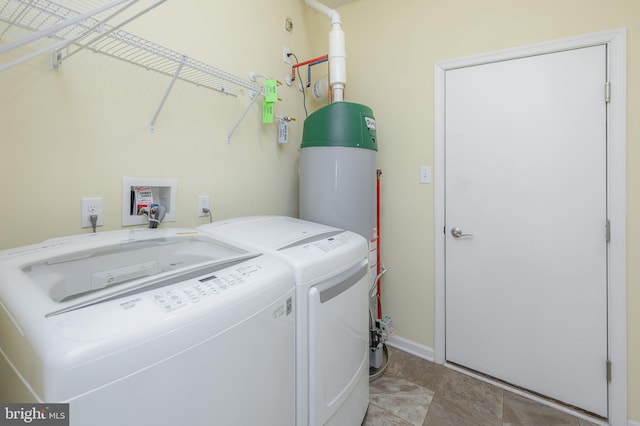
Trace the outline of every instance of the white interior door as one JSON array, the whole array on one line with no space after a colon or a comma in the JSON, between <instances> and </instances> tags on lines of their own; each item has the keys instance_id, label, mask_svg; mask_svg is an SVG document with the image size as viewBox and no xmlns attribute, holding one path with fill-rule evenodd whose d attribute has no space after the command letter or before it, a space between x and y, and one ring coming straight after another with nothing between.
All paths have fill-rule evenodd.
<instances>
[{"instance_id":1,"label":"white interior door","mask_svg":"<svg viewBox=\"0 0 640 426\"><path fill-rule=\"evenodd\" d=\"M607 244L605 235L606 219L606 106L604 98L606 75L606 46L596 46L451 70L446 71L445 118L445 282L446 360L603 416L607 417ZM456 227L462 236L451 235Z\"/></svg>"}]
</instances>

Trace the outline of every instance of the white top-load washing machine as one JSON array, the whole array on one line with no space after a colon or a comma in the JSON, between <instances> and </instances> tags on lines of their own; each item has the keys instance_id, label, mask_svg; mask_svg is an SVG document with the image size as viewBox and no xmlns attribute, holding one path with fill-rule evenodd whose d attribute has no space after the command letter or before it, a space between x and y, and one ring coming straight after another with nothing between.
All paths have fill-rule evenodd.
<instances>
[{"instance_id":1,"label":"white top-load washing machine","mask_svg":"<svg viewBox=\"0 0 640 426\"><path fill-rule=\"evenodd\" d=\"M361 424L369 403L368 292L368 249L366 240L358 234L311 222L282 216L255 216L220 221L198 227L202 232L238 245L278 256L293 268L296 278L296 422L297 426L335 425L344 426Z\"/></svg>"},{"instance_id":2,"label":"white top-load washing machine","mask_svg":"<svg viewBox=\"0 0 640 426\"><path fill-rule=\"evenodd\" d=\"M294 277L290 268L276 258L221 242L193 230L147 229L99 233L51 240L39 244L0 252L0 401L28 403L69 403L71 426L155 425L293 425L295 421L294 400L294 329L295 325Z\"/></svg>"}]
</instances>

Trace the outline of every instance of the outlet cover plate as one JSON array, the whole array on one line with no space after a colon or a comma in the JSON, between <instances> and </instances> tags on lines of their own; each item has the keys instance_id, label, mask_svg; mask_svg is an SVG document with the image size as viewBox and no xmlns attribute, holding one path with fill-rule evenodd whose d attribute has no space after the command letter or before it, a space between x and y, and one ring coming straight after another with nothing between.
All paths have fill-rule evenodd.
<instances>
[{"instance_id":1,"label":"outlet cover plate","mask_svg":"<svg viewBox=\"0 0 640 426\"><path fill-rule=\"evenodd\" d=\"M92 214L96 214L98 216L97 221L97 226L103 226L103 198L99 197L94 198L81 198L81 224L82 228L88 228L92 227L90 217Z\"/></svg>"},{"instance_id":2,"label":"outlet cover plate","mask_svg":"<svg viewBox=\"0 0 640 426\"><path fill-rule=\"evenodd\" d=\"M205 208L210 210L210 199L209 195L200 195L198 198L198 216L201 217L205 216L209 216L209 213L206 213L202 210Z\"/></svg>"}]
</instances>

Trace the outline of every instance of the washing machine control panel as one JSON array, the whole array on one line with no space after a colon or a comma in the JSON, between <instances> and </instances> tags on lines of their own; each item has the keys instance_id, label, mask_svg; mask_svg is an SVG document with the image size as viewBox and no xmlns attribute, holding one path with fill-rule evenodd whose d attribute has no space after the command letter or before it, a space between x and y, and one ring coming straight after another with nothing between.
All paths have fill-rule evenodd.
<instances>
[{"instance_id":1,"label":"washing machine control panel","mask_svg":"<svg viewBox=\"0 0 640 426\"><path fill-rule=\"evenodd\" d=\"M253 309L262 303L264 297L274 299L287 291L293 292L295 284L293 273L285 264L267 256L260 256L253 259L217 270L204 271L189 277L173 277L178 281L153 288L141 288L131 294L106 300L56 315L44 318L44 323L52 325L59 332L50 339L62 336L72 349L83 341L89 342L89 346L97 351L107 350L102 346L93 344L104 339L118 346L121 339L147 339L149 335L172 333L175 329L204 317L225 320L235 318L239 321L249 315L253 315Z\"/></svg>"},{"instance_id":2,"label":"washing machine control panel","mask_svg":"<svg viewBox=\"0 0 640 426\"><path fill-rule=\"evenodd\" d=\"M223 295L237 288L248 285L248 280L250 276L258 272L263 268L259 265L250 265L252 264L221 271L192 280L170 288L160 289L152 293L149 297L165 312L169 313L186 306L198 303L204 300Z\"/></svg>"}]
</instances>

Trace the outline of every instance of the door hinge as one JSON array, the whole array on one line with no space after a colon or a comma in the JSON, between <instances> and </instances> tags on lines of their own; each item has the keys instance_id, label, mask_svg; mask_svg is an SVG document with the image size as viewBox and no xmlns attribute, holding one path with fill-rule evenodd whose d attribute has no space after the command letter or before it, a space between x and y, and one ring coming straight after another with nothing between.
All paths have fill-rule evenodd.
<instances>
[{"instance_id":1,"label":"door hinge","mask_svg":"<svg viewBox=\"0 0 640 426\"><path fill-rule=\"evenodd\" d=\"M605 230L605 234L606 242L609 243L611 238L611 226L610 221L608 218L606 221Z\"/></svg>"},{"instance_id":2,"label":"door hinge","mask_svg":"<svg viewBox=\"0 0 640 426\"><path fill-rule=\"evenodd\" d=\"M606 363L606 375L607 383L610 383L612 380L612 364L610 360L607 360Z\"/></svg>"},{"instance_id":3,"label":"door hinge","mask_svg":"<svg viewBox=\"0 0 640 426\"><path fill-rule=\"evenodd\" d=\"M610 102L611 98L611 84L610 82L606 82L605 85L605 102L608 103Z\"/></svg>"}]
</instances>

